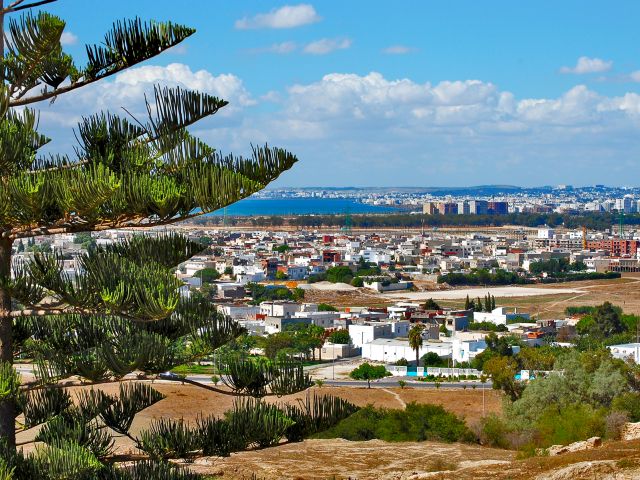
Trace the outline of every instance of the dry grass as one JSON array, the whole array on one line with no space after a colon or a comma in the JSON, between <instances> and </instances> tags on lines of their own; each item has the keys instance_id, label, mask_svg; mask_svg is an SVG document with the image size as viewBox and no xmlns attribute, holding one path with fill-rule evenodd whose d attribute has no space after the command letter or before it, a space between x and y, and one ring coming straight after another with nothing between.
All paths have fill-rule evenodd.
<instances>
[{"instance_id":1,"label":"dry grass","mask_svg":"<svg viewBox=\"0 0 640 480\"><path fill-rule=\"evenodd\" d=\"M543 319L548 318L565 318L565 308L569 306L594 306L609 301L621 307L627 313L640 315L640 295L637 290L640 285L640 276L636 274L624 274L622 279L570 282L552 285L547 285L543 287L551 290L560 288L578 289L581 293L565 294L559 294L551 296L537 296L502 298L496 297L496 305L511 308L517 308ZM445 306L458 308L463 306L464 302L457 300L452 301L444 300L438 300L439 303ZM536 285L537 289L542 286Z\"/></svg>"}]
</instances>

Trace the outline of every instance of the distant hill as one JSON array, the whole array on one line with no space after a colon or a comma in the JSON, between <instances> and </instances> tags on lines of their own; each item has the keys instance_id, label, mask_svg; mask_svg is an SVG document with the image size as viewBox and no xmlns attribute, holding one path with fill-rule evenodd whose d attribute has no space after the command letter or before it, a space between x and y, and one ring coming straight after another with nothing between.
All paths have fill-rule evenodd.
<instances>
[{"instance_id":1,"label":"distant hill","mask_svg":"<svg viewBox=\"0 0 640 480\"><path fill-rule=\"evenodd\" d=\"M548 190L552 187L526 188L510 185L479 185L477 186L455 187L349 187L335 187L325 186L303 187L292 188L280 187L272 188L275 190L292 190L309 191L320 190L340 192L359 192L382 193L400 192L405 193L441 195L497 195L503 193L512 193L535 190Z\"/></svg>"}]
</instances>

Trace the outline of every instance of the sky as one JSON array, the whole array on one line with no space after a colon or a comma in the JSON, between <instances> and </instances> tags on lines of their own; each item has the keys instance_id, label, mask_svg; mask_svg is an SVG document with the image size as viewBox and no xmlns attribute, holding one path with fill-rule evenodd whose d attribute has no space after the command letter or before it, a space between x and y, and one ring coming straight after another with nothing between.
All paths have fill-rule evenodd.
<instances>
[{"instance_id":1,"label":"sky","mask_svg":"<svg viewBox=\"0 0 640 480\"><path fill-rule=\"evenodd\" d=\"M73 130L82 116L105 110L142 114L144 94L152 91L153 84L180 85L222 97L230 102L228 107L191 128L192 132L220 151L246 155L254 143L280 146L295 153L300 161L276 181L274 186L465 186L491 184L530 186L566 184L640 186L640 1L540 0L525 2L489 0L432 1L428 0L323 0L310 3L227 0L113 0L109 1L61 0L44 8L67 21L63 43L80 65L84 60L84 44L99 42L114 20L138 16L144 19L182 23L196 28L196 34L171 50L112 78L41 106L41 130L55 139L49 148L67 152L75 142Z\"/></svg>"}]
</instances>

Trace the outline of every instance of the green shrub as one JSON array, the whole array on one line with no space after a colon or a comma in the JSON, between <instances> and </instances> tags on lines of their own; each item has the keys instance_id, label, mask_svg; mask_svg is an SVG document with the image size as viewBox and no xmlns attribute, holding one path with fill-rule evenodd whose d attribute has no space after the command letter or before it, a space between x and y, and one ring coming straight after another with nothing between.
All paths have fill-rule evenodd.
<instances>
[{"instance_id":1,"label":"green shrub","mask_svg":"<svg viewBox=\"0 0 640 480\"><path fill-rule=\"evenodd\" d=\"M564 445L596 436L605 437L605 421L606 411L602 409L596 409L586 404L572 404L559 408L553 405L545 410L535 426L539 447L547 447L553 445Z\"/></svg>"},{"instance_id":2,"label":"green shrub","mask_svg":"<svg viewBox=\"0 0 640 480\"><path fill-rule=\"evenodd\" d=\"M507 449L512 447L508 436L510 432L510 428L503 418L500 417L495 414L490 414L482 419L480 426L480 433L479 435L481 443L488 446Z\"/></svg>"},{"instance_id":3,"label":"green shrub","mask_svg":"<svg viewBox=\"0 0 640 480\"><path fill-rule=\"evenodd\" d=\"M370 388L370 381L383 378L392 375L386 369L384 365L375 366L365 362L352 371L349 375L352 379L359 380L366 380Z\"/></svg>"},{"instance_id":4,"label":"green shrub","mask_svg":"<svg viewBox=\"0 0 640 480\"><path fill-rule=\"evenodd\" d=\"M367 406L344 420L334 427L318 435L318 438L342 438L353 441L360 441L378 439L391 442L404 441L421 441L432 440L449 442L464 441L476 441L475 437L468 429L463 421L440 406L425 404L409 403L405 410L383 409L377 409L372 406Z\"/></svg>"},{"instance_id":5,"label":"green shrub","mask_svg":"<svg viewBox=\"0 0 640 480\"><path fill-rule=\"evenodd\" d=\"M161 418L152 422L148 430L143 431L141 435L140 448L147 453L150 457L155 459L172 458L188 458L194 455L196 450L199 450L198 439L198 435L182 420L174 420Z\"/></svg>"},{"instance_id":6,"label":"green shrub","mask_svg":"<svg viewBox=\"0 0 640 480\"><path fill-rule=\"evenodd\" d=\"M614 398L612 405L612 410L625 412L629 415L629 421L636 422L640 421L640 393L634 392L626 392Z\"/></svg>"}]
</instances>

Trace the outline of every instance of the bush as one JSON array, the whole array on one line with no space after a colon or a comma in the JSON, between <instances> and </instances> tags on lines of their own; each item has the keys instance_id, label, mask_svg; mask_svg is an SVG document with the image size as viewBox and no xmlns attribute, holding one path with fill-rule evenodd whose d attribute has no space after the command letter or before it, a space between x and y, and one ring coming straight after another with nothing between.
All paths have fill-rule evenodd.
<instances>
[{"instance_id":1,"label":"bush","mask_svg":"<svg viewBox=\"0 0 640 480\"><path fill-rule=\"evenodd\" d=\"M152 422L148 430L143 431L141 435L140 448L147 453L150 457L155 459L172 458L188 458L194 455L199 448L198 441L198 436L194 433L190 427L181 420L174 420L161 418Z\"/></svg>"},{"instance_id":2,"label":"bush","mask_svg":"<svg viewBox=\"0 0 640 480\"><path fill-rule=\"evenodd\" d=\"M411 441L424 441L429 440L451 442L462 441L469 442L476 441L475 437L462 420L442 407L434 405L410 403L405 410L377 409L372 406L367 406L344 420L334 427L318 435L317 438L342 438L353 441L362 441L376 439L392 442Z\"/></svg>"},{"instance_id":3,"label":"bush","mask_svg":"<svg viewBox=\"0 0 640 480\"><path fill-rule=\"evenodd\" d=\"M341 329L335 331L330 334L328 338L331 343L336 344L347 345L351 344L351 338L347 329Z\"/></svg>"},{"instance_id":4,"label":"bush","mask_svg":"<svg viewBox=\"0 0 640 480\"><path fill-rule=\"evenodd\" d=\"M437 353L433 352L429 352L422 356L422 360L424 367L444 367L448 366L448 362L446 358L441 358Z\"/></svg>"},{"instance_id":5,"label":"bush","mask_svg":"<svg viewBox=\"0 0 640 480\"><path fill-rule=\"evenodd\" d=\"M510 448L511 444L509 438L510 429L505 420L495 414L491 414L481 419L479 435L480 443L488 446L506 449Z\"/></svg>"},{"instance_id":6,"label":"bush","mask_svg":"<svg viewBox=\"0 0 640 480\"><path fill-rule=\"evenodd\" d=\"M625 412L617 411L613 411L607 415L605 419L605 434L607 438L614 440L619 440L622 436L623 431L626 424L629 420L629 415Z\"/></svg>"},{"instance_id":7,"label":"bush","mask_svg":"<svg viewBox=\"0 0 640 480\"><path fill-rule=\"evenodd\" d=\"M546 409L536 424L537 435L538 439L537 446L545 448L554 445L565 445L595 436L604 437L606 432L605 415L605 409L596 409L586 404L578 403L559 408L554 405Z\"/></svg>"},{"instance_id":8,"label":"bush","mask_svg":"<svg viewBox=\"0 0 640 480\"><path fill-rule=\"evenodd\" d=\"M352 279L351 284L354 287L362 287L364 286L364 282L362 278L360 277L356 277Z\"/></svg>"},{"instance_id":9,"label":"bush","mask_svg":"<svg viewBox=\"0 0 640 480\"><path fill-rule=\"evenodd\" d=\"M337 308L329 304L325 303L319 303L318 306L318 311L323 312L334 312L338 310Z\"/></svg>"},{"instance_id":10,"label":"bush","mask_svg":"<svg viewBox=\"0 0 640 480\"><path fill-rule=\"evenodd\" d=\"M625 412L628 416L631 422L636 422L640 421L640 393L632 392L626 392L614 398L611 410Z\"/></svg>"},{"instance_id":11,"label":"bush","mask_svg":"<svg viewBox=\"0 0 640 480\"><path fill-rule=\"evenodd\" d=\"M396 366L408 366L408 360L404 358L398 359L395 363Z\"/></svg>"},{"instance_id":12,"label":"bush","mask_svg":"<svg viewBox=\"0 0 640 480\"><path fill-rule=\"evenodd\" d=\"M375 366L368 363L364 363L352 371L349 375L352 379L359 380L366 380L370 388L370 381L386 377L392 375L386 369L383 365Z\"/></svg>"}]
</instances>

